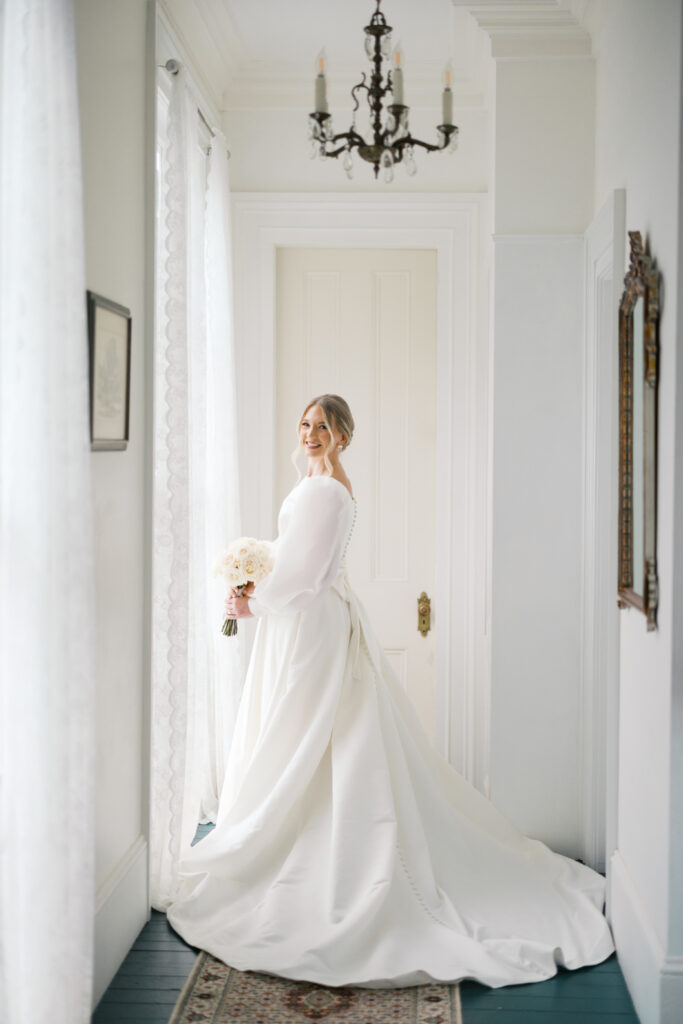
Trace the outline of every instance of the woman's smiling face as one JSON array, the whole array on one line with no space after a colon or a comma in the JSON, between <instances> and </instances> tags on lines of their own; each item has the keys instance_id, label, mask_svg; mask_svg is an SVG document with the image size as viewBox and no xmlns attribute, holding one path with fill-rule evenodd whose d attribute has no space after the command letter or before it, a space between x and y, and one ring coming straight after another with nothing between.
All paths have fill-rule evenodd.
<instances>
[{"instance_id":1,"label":"woman's smiling face","mask_svg":"<svg viewBox=\"0 0 683 1024\"><path fill-rule=\"evenodd\" d=\"M326 423L322 408L318 405L312 405L305 413L300 423L299 432L301 442L308 457L323 457L330 445L334 446L342 441L342 436L331 423L332 436Z\"/></svg>"}]
</instances>

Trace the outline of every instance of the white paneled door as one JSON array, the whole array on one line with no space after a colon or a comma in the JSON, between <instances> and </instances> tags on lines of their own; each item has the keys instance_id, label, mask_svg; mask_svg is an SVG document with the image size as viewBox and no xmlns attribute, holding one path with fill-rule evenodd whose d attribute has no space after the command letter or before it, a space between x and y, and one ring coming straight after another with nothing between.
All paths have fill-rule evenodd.
<instances>
[{"instance_id":1,"label":"white paneled door","mask_svg":"<svg viewBox=\"0 0 683 1024\"><path fill-rule=\"evenodd\" d=\"M297 479L289 458L296 445L296 426L309 398L325 392L339 393L349 401L356 423L356 434L344 459L358 503L358 520L348 559L352 584L366 607L389 661L406 689L430 738L434 733L434 658L433 629L425 639L417 630L417 602L422 591L434 597L435 474L436 458L436 254L433 250L281 248L277 252L277 300L275 484L278 505ZM438 619L438 608L433 607L432 620Z\"/></svg>"}]
</instances>

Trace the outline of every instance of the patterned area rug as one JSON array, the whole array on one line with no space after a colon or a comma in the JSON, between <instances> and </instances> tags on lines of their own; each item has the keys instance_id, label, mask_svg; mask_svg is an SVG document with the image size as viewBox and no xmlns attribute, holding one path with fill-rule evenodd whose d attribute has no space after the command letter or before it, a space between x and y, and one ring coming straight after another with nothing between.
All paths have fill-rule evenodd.
<instances>
[{"instance_id":1,"label":"patterned area rug","mask_svg":"<svg viewBox=\"0 0 683 1024\"><path fill-rule=\"evenodd\" d=\"M330 988L309 983L292 981L253 972L242 972L231 968L202 951L178 1000L169 1024L307 1024L318 1021L324 1024L462 1024L458 986L428 985L400 989Z\"/></svg>"}]
</instances>

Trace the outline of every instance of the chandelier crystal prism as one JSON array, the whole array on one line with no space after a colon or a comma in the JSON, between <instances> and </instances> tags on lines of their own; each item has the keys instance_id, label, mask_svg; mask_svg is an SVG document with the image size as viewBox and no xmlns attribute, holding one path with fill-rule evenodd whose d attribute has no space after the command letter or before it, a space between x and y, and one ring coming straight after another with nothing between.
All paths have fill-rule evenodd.
<instances>
[{"instance_id":1,"label":"chandelier crystal prism","mask_svg":"<svg viewBox=\"0 0 683 1024\"><path fill-rule=\"evenodd\" d=\"M404 101L403 53L399 43L392 51L391 28L380 9L381 0L375 0L376 8L365 28L365 53L372 66L369 82L364 71L361 80L350 90L354 105L349 129L345 132L335 133L327 102L326 57L323 50L317 57L315 84L315 109L309 116L309 138L311 142L311 157L321 159L342 157L342 163L348 178L353 178L354 153L373 166L376 179L381 169L386 183L393 181L394 167L402 163L410 176L416 173L415 146L429 152L447 150L452 153L457 147L459 128L453 124L452 64L448 63L445 69L442 96L442 124L437 126L437 142L433 144L412 137L409 125L409 108ZM366 141L356 128L356 115L360 107L359 95L364 89L368 103L372 141ZM385 59L393 65L384 77L383 66ZM391 101L385 102L388 93Z\"/></svg>"}]
</instances>

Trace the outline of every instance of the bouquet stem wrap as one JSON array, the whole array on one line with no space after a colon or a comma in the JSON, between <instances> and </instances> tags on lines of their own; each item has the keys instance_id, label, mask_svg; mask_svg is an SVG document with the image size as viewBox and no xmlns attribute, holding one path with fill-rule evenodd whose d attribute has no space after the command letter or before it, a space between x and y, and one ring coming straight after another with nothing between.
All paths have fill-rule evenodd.
<instances>
[{"instance_id":1,"label":"bouquet stem wrap","mask_svg":"<svg viewBox=\"0 0 683 1024\"><path fill-rule=\"evenodd\" d=\"M238 623L236 619L226 618L224 621L221 631L223 635L230 637L236 635L238 631ZM241 597L245 586L239 586L235 588L237 595Z\"/></svg>"}]
</instances>

